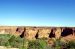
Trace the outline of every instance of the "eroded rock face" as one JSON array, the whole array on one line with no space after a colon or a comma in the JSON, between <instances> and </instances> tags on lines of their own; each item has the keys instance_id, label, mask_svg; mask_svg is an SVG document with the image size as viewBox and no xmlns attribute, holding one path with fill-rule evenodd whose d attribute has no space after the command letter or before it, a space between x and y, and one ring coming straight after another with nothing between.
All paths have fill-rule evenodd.
<instances>
[{"instance_id":1,"label":"eroded rock face","mask_svg":"<svg viewBox=\"0 0 75 49\"><path fill-rule=\"evenodd\" d=\"M25 27L17 27L15 34L17 36L24 37Z\"/></svg>"},{"instance_id":2,"label":"eroded rock face","mask_svg":"<svg viewBox=\"0 0 75 49\"><path fill-rule=\"evenodd\" d=\"M75 26L73 29L73 36L75 36Z\"/></svg>"},{"instance_id":3,"label":"eroded rock face","mask_svg":"<svg viewBox=\"0 0 75 49\"><path fill-rule=\"evenodd\" d=\"M58 39L61 37L61 32L62 32L61 28L56 28L55 34L55 38Z\"/></svg>"},{"instance_id":4,"label":"eroded rock face","mask_svg":"<svg viewBox=\"0 0 75 49\"><path fill-rule=\"evenodd\" d=\"M53 28L52 27L51 32L49 36L50 38L54 38L59 39L61 36L62 29L59 27L57 28Z\"/></svg>"},{"instance_id":5,"label":"eroded rock face","mask_svg":"<svg viewBox=\"0 0 75 49\"><path fill-rule=\"evenodd\" d=\"M59 39L61 37L61 38L64 38L65 37L65 40L67 37L71 37L70 35L72 35L73 37L75 37L75 27L21 27L21 26L6 26L6 27L5 26L0 26L0 34L11 34L16 36L25 37L26 39L29 39L29 40L35 40L36 38L56 38L56 39ZM62 36L62 37L61 37Z\"/></svg>"},{"instance_id":6,"label":"eroded rock face","mask_svg":"<svg viewBox=\"0 0 75 49\"><path fill-rule=\"evenodd\" d=\"M38 34L38 38L49 38L49 34L51 33L51 29L49 28L40 28Z\"/></svg>"},{"instance_id":7,"label":"eroded rock face","mask_svg":"<svg viewBox=\"0 0 75 49\"><path fill-rule=\"evenodd\" d=\"M73 29L71 28L64 28L62 33L61 34L62 37L64 37L72 34L73 36Z\"/></svg>"},{"instance_id":8,"label":"eroded rock face","mask_svg":"<svg viewBox=\"0 0 75 49\"><path fill-rule=\"evenodd\" d=\"M31 40L35 40L36 38L35 37L38 31L38 29L34 27L30 28L26 28L25 37L26 39Z\"/></svg>"},{"instance_id":9,"label":"eroded rock face","mask_svg":"<svg viewBox=\"0 0 75 49\"><path fill-rule=\"evenodd\" d=\"M49 38L55 38L55 28L52 28L50 34L49 33Z\"/></svg>"},{"instance_id":10,"label":"eroded rock face","mask_svg":"<svg viewBox=\"0 0 75 49\"><path fill-rule=\"evenodd\" d=\"M1 29L0 34L6 34L5 31L6 30L2 30Z\"/></svg>"},{"instance_id":11,"label":"eroded rock face","mask_svg":"<svg viewBox=\"0 0 75 49\"><path fill-rule=\"evenodd\" d=\"M15 26L10 28L11 30L10 34L15 35L15 34L17 27L16 28Z\"/></svg>"},{"instance_id":12,"label":"eroded rock face","mask_svg":"<svg viewBox=\"0 0 75 49\"><path fill-rule=\"evenodd\" d=\"M11 30L10 28L12 27L0 27L0 34L10 34Z\"/></svg>"}]
</instances>

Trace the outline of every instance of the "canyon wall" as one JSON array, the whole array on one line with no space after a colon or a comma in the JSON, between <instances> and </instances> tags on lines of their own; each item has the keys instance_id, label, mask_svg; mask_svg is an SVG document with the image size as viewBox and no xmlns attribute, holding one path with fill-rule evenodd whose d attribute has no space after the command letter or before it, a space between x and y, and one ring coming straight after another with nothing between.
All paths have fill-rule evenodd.
<instances>
[{"instance_id":1,"label":"canyon wall","mask_svg":"<svg viewBox=\"0 0 75 49\"><path fill-rule=\"evenodd\" d=\"M18 26L0 26L0 34L11 34L16 36L20 36L21 38L25 37L23 38L30 40L34 40L40 38L56 38L54 39L64 38L65 40L69 38L69 41L71 38L71 40L74 39L75 39L75 27L32 27ZM73 37L74 38L72 38L72 37Z\"/></svg>"}]
</instances>

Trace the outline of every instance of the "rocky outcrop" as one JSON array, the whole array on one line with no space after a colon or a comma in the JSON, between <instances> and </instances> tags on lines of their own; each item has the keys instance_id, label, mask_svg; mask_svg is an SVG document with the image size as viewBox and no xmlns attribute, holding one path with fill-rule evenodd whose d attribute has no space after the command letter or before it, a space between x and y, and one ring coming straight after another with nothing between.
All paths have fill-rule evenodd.
<instances>
[{"instance_id":1,"label":"rocky outcrop","mask_svg":"<svg viewBox=\"0 0 75 49\"><path fill-rule=\"evenodd\" d=\"M49 34L51 33L51 28L39 28L38 37L39 38L49 38Z\"/></svg>"},{"instance_id":2,"label":"rocky outcrop","mask_svg":"<svg viewBox=\"0 0 75 49\"><path fill-rule=\"evenodd\" d=\"M26 39L30 40L34 40L38 38L56 38L57 39L66 37L65 40L67 37L67 36L71 35L75 37L75 27L32 27L18 26L0 26L0 34L11 34L16 36L20 36L21 38L24 37Z\"/></svg>"},{"instance_id":3,"label":"rocky outcrop","mask_svg":"<svg viewBox=\"0 0 75 49\"><path fill-rule=\"evenodd\" d=\"M38 31L38 29L34 27L29 27L31 28L26 28L25 34L25 38L30 40L34 39L33 40L37 39L35 37Z\"/></svg>"},{"instance_id":4,"label":"rocky outcrop","mask_svg":"<svg viewBox=\"0 0 75 49\"><path fill-rule=\"evenodd\" d=\"M61 37L62 29L60 28L56 28L55 33L55 38L58 39Z\"/></svg>"},{"instance_id":5,"label":"rocky outcrop","mask_svg":"<svg viewBox=\"0 0 75 49\"><path fill-rule=\"evenodd\" d=\"M25 28L23 27L17 27L15 34L19 36L24 37Z\"/></svg>"}]
</instances>

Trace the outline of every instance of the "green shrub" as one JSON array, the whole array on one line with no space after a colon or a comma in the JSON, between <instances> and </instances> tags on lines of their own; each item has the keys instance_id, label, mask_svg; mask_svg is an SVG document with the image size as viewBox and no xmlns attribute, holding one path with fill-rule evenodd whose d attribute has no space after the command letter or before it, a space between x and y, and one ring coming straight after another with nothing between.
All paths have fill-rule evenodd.
<instances>
[{"instance_id":1,"label":"green shrub","mask_svg":"<svg viewBox=\"0 0 75 49\"><path fill-rule=\"evenodd\" d=\"M13 36L15 35L5 34L0 34L0 46L4 46L17 48L22 48L24 43L24 38L18 37Z\"/></svg>"},{"instance_id":2,"label":"green shrub","mask_svg":"<svg viewBox=\"0 0 75 49\"><path fill-rule=\"evenodd\" d=\"M75 41L69 41L67 44L67 48L74 49L75 49Z\"/></svg>"},{"instance_id":3,"label":"green shrub","mask_svg":"<svg viewBox=\"0 0 75 49\"><path fill-rule=\"evenodd\" d=\"M70 49L75 49L75 41L71 41L67 42L67 44L63 42L62 43L60 39L53 40L54 42L54 46L50 47L52 46L48 45L46 40L48 40L46 38L38 39L30 41L29 41L23 38L19 37L15 37L14 35L6 34L0 34L0 46L13 47L14 48L27 49L65 49L63 48Z\"/></svg>"},{"instance_id":4,"label":"green shrub","mask_svg":"<svg viewBox=\"0 0 75 49\"><path fill-rule=\"evenodd\" d=\"M29 41L28 45L28 49L40 49L41 48L39 44L39 42L35 41Z\"/></svg>"},{"instance_id":5,"label":"green shrub","mask_svg":"<svg viewBox=\"0 0 75 49\"><path fill-rule=\"evenodd\" d=\"M56 39L55 44L55 49L60 49L62 45L62 41L61 43L60 39Z\"/></svg>"},{"instance_id":6,"label":"green shrub","mask_svg":"<svg viewBox=\"0 0 75 49\"><path fill-rule=\"evenodd\" d=\"M10 39L11 35L7 34L0 34L0 46L5 46L5 43Z\"/></svg>"},{"instance_id":7,"label":"green shrub","mask_svg":"<svg viewBox=\"0 0 75 49\"><path fill-rule=\"evenodd\" d=\"M13 36L8 40L7 44L8 42L11 47L19 48L23 46L23 44L24 38L22 38Z\"/></svg>"},{"instance_id":8,"label":"green shrub","mask_svg":"<svg viewBox=\"0 0 75 49\"><path fill-rule=\"evenodd\" d=\"M38 40L30 41L29 41L28 45L28 49L46 49L47 43L46 41L41 39L36 39Z\"/></svg>"},{"instance_id":9,"label":"green shrub","mask_svg":"<svg viewBox=\"0 0 75 49\"><path fill-rule=\"evenodd\" d=\"M55 47L53 48L58 49L65 49L63 48L68 49L75 49L75 41L70 41L66 43L65 42L61 42L60 39L57 39L55 42Z\"/></svg>"},{"instance_id":10,"label":"green shrub","mask_svg":"<svg viewBox=\"0 0 75 49\"><path fill-rule=\"evenodd\" d=\"M61 39L56 39L54 43L54 47L52 48L57 49L61 49L66 48L66 43L61 41Z\"/></svg>"}]
</instances>

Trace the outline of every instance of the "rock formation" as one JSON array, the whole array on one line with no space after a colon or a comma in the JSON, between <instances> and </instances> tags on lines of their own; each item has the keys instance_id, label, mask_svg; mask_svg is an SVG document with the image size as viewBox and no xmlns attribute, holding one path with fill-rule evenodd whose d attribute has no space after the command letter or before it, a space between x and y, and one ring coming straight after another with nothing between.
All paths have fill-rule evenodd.
<instances>
[{"instance_id":1,"label":"rock formation","mask_svg":"<svg viewBox=\"0 0 75 49\"><path fill-rule=\"evenodd\" d=\"M49 34L51 33L51 29L49 28L40 28L38 34L38 38L49 38Z\"/></svg>"},{"instance_id":2,"label":"rock formation","mask_svg":"<svg viewBox=\"0 0 75 49\"><path fill-rule=\"evenodd\" d=\"M34 39L33 40L37 39L35 37L38 31L39 30L35 27L29 27L31 28L26 28L25 34L25 38L30 40Z\"/></svg>"},{"instance_id":3,"label":"rock formation","mask_svg":"<svg viewBox=\"0 0 75 49\"><path fill-rule=\"evenodd\" d=\"M28 39L28 40L34 40L38 38L56 38L56 39L63 38L66 39L68 36L71 37L71 35L74 37L75 37L75 27L25 27L25 26L0 26L0 34L11 34L16 36L24 37L25 39ZM70 36L69 36L70 35Z\"/></svg>"}]
</instances>

